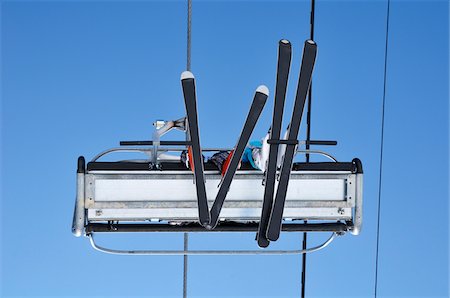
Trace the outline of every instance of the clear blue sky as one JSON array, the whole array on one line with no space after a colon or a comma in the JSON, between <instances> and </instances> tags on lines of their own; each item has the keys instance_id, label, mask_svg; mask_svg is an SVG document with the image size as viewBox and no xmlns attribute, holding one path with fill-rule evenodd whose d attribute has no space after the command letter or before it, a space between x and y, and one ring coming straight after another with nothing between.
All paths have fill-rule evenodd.
<instances>
[{"instance_id":1,"label":"clear blue sky","mask_svg":"<svg viewBox=\"0 0 450 298\"><path fill-rule=\"evenodd\" d=\"M1 150L1 294L5 297L25 296L124 297L182 297L182 257L132 257L105 255L91 249L87 240L74 238L70 231L75 193L76 157L83 155L90 159L101 150L116 146L119 140L150 139L154 119L175 119L185 114L179 77L186 66L186 3L182 1L159 2L151 1L3 1L1 5L1 125L2 129ZM447 1L391 1L391 11L387 79L384 162L383 166L379 282L379 296L406 296L447 297L449 274L449 150L449 31L448 26L449 6ZM386 1L316 1L316 39L319 49L314 78L313 139L337 139L340 145L329 150L344 162L359 156L365 167L364 228L360 237L347 235L338 239L327 249L308 256L307 293L308 297L372 297L374 290L375 253L386 14ZM256 86L263 83L274 91L278 39L286 38L292 42L294 53L286 109L290 113L297 79L303 41L309 37L309 1L197 1L193 2L192 69L197 79L202 146L232 146L236 140ZM189 257L188 297L300 297L300 256L197 257ZM182 248L182 235L151 235L124 235L112 240L101 237L102 243L124 247ZM191 235L191 248L256 248L252 233L239 235ZM256 139L264 134L270 122L273 104L272 96L253 135ZM275 248L300 248L301 235L283 235ZM324 236L310 236L310 244L320 243Z\"/></svg>"}]
</instances>

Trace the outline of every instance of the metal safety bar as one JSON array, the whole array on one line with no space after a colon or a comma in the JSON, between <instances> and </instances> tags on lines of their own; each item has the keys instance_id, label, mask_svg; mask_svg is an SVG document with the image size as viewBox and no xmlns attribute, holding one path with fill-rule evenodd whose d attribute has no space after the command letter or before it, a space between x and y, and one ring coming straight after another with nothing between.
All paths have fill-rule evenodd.
<instances>
[{"instance_id":1,"label":"metal safety bar","mask_svg":"<svg viewBox=\"0 0 450 298\"><path fill-rule=\"evenodd\" d=\"M337 145L337 141L323 140L312 140L308 141L299 141L298 143L302 145L312 145L329 146L333 146ZM154 144L154 141L148 141L150 140L146 141L120 141L120 146L146 146L150 145L150 146ZM190 145L190 142L186 141L160 141L159 144L162 145L181 146L185 146Z\"/></svg>"},{"instance_id":2,"label":"metal safety bar","mask_svg":"<svg viewBox=\"0 0 450 298\"><path fill-rule=\"evenodd\" d=\"M150 147L146 148L134 148L114 147L116 148L111 148L103 151L96 155L90 162L95 162L101 157L114 152L140 152L145 154L147 152L152 152L153 148ZM338 160L330 154L323 151L317 150L297 150L297 153L312 154L317 154L326 157L335 162L338 162ZM158 151L163 152L180 152L187 149L183 148L169 147L167 148L158 148ZM208 152L223 151L230 151L233 149L227 148L202 148L202 151Z\"/></svg>"},{"instance_id":3,"label":"metal safety bar","mask_svg":"<svg viewBox=\"0 0 450 298\"><path fill-rule=\"evenodd\" d=\"M186 250L188 251L180 250L125 250L105 248L96 244L93 233L87 235L90 241L91 246L96 250L105 253L119 255L161 255L170 256L193 255L295 255L316 252L328 246L339 234L334 232L333 232L331 236L323 243L317 246L305 249L297 250L262 250L264 249L256 250Z\"/></svg>"}]
</instances>

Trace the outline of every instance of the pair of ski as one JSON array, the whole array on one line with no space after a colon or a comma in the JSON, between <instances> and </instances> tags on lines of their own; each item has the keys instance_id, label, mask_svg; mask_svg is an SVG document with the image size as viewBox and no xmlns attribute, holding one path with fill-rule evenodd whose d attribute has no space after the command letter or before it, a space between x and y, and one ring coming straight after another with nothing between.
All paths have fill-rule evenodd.
<instances>
[{"instance_id":1,"label":"pair of ski","mask_svg":"<svg viewBox=\"0 0 450 298\"><path fill-rule=\"evenodd\" d=\"M262 247L267 247L271 241L277 240L280 234L285 200L296 147L299 129L316 57L317 47L314 41L309 40L305 42L296 96L291 120L288 130L286 140L281 140L280 135L291 57L291 43L282 39L279 43L279 48L274 111L269 142L270 148L265 177L265 187L262 211L257 237L258 245ZM231 160L220 185L216 198L210 212L208 206L199 134L194 75L187 71L182 74L181 79L187 114L188 126L193 165L197 197L200 224L209 229L214 229L218 222L221 209L247 144L268 97L268 89L264 86L258 86L252 104L237 144L232 152ZM281 168L277 191L274 199L275 182L277 171L277 160L279 145L286 145Z\"/></svg>"},{"instance_id":2,"label":"pair of ski","mask_svg":"<svg viewBox=\"0 0 450 298\"><path fill-rule=\"evenodd\" d=\"M256 236L259 247L267 247L271 241L276 241L279 237L282 224L283 213L288 186L297 144L299 130L306 99L309 89L317 52L317 46L315 42L311 40L305 41L299 77L293 111L285 140L281 140L280 137L282 122L292 51L290 42L286 40L280 40L279 47L277 73L273 117L269 140L267 141L269 145L269 155L265 175L265 186L262 210L257 236ZM279 145L285 145L285 151L283 155L276 194L275 191L275 183L277 172L277 164Z\"/></svg>"},{"instance_id":3,"label":"pair of ski","mask_svg":"<svg viewBox=\"0 0 450 298\"><path fill-rule=\"evenodd\" d=\"M190 140L190 152L192 156L191 167L194 171L199 217L199 221L201 225L208 229L214 229L219 221L219 216L232 181L244 152L246 146L269 95L269 91L267 87L263 85L259 86L256 90L252 104L237 144L231 154L232 154L228 167L222 179L219 189L212 207L210 211L208 206L204 175L203 160L201 150L199 133L196 101L195 82L193 74L188 71L184 71L181 76L181 80L187 115L188 129L187 129Z\"/></svg>"}]
</instances>

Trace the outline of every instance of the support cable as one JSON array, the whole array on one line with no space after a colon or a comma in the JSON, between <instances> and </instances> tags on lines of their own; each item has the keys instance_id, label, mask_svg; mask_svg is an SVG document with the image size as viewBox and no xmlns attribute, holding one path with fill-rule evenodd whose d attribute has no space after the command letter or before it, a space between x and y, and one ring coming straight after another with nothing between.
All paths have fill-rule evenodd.
<instances>
[{"instance_id":1,"label":"support cable","mask_svg":"<svg viewBox=\"0 0 450 298\"><path fill-rule=\"evenodd\" d=\"M389 30L390 3L390 0L387 0L386 28L385 40L384 71L383 94L382 105L381 128L380 156L379 171L378 199L377 222L377 229L376 252L375 277L374 292L374 296L377 297L378 281L379 250L380 234L381 203L382 181L383 152L384 146L384 135L385 113L386 96L387 74L388 48Z\"/></svg>"},{"instance_id":2,"label":"support cable","mask_svg":"<svg viewBox=\"0 0 450 298\"><path fill-rule=\"evenodd\" d=\"M187 71L191 71L191 33L192 13L192 0L188 0L187 3L188 7L187 24L187 64L186 69Z\"/></svg>"},{"instance_id":3,"label":"support cable","mask_svg":"<svg viewBox=\"0 0 450 298\"><path fill-rule=\"evenodd\" d=\"M311 114L312 92L312 80L311 78L310 89L309 87L308 98L307 118L306 137L306 147L305 145L306 150L310 150L310 146L309 142L311 138L310 136L311 132ZM301 298L305 298L306 280L306 254L302 254L302 261L301 284ZM310 39L314 41L314 24L315 4L315 0L311 0L310 28ZM303 234L302 249L306 249L307 245L307 234L305 231ZM310 155L306 153L306 162L308 163L310 160ZM305 225L308 221L304 221Z\"/></svg>"},{"instance_id":4,"label":"support cable","mask_svg":"<svg viewBox=\"0 0 450 298\"><path fill-rule=\"evenodd\" d=\"M183 298L186 298L187 296L187 278L188 260L188 255L186 254L185 253L183 257L184 261L183 272ZM188 233L184 233L184 252L187 252L188 250Z\"/></svg>"},{"instance_id":5,"label":"support cable","mask_svg":"<svg viewBox=\"0 0 450 298\"><path fill-rule=\"evenodd\" d=\"M187 8L188 6L187 13L187 53L186 70L191 72L191 36L192 14L192 0L187 0ZM183 298L187 298L187 281L188 261L188 253L187 255L188 247L189 233L184 233L184 244L183 251L185 252L183 258Z\"/></svg>"}]
</instances>

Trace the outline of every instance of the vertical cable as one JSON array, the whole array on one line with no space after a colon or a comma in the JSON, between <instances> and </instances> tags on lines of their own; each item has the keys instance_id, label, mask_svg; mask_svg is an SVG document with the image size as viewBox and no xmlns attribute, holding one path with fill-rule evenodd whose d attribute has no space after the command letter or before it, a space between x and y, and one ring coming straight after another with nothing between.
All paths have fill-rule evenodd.
<instances>
[{"instance_id":1,"label":"vertical cable","mask_svg":"<svg viewBox=\"0 0 450 298\"><path fill-rule=\"evenodd\" d=\"M305 147L307 151L311 148L309 143L310 139L311 127L311 114L312 92L312 82L311 80L308 96L307 122L306 133L306 145ZM302 262L301 285L301 297L303 298L305 297L306 281L306 254L302 254ZM310 28L310 39L314 41L314 24L315 4L315 0L311 0ZM306 249L307 245L307 232L303 233L302 249ZM310 160L310 155L306 153L306 162L308 163ZM305 225L308 221L304 221Z\"/></svg>"},{"instance_id":2,"label":"vertical cable","mask_svg":"<svg viewBox=\"0 0 450 298\"><path fill-rule=\"evenodd\" d=\"M182 257L184 258L183 277L183 298L187 298L187 277L188 261L188 257L186 254ZM185 253L188 249L188 233L184 233L184 251Z\"/></svg>"},{"instance_id":3,"label":"vertical cable","mask_svg":"<svg viewBox=\"0 0 450 298\"><path fill-rule=\"evenodd\" d=\"M188 0L187 2L188 6L187 25L187 64L186 69L187 71L191 71L191 33L192 13L192 0Z\"/></svg>"},{"instance_id":4,"label":"vertical cable","mask_svg":"<svg viewBox=\"0 0 450 298\"><path fill-rule=\"evenodd\" d=\"M301 283L301 297L303 298L305 297L306 279L306 253L302 255L302 264ZM305 231L303 234L303 238L302 249L306 249L307 243L307 234ZM306 220L305 223L307 222Z\"/></svg>"},{"instance_id":5,"label":"vertical cable","mask_svg":"<svg viewBox=\"0 0 450 298\"><path fill-rule=\"evenodd\" d=\"M387 76L388 47L389 27L390 5L390 0L387 0L386 26L385 40L384 71L383 94L382 104L381 129L380 156L379 171L378 199L377 224L376 256L375 275L374 296L377 297L378 281L378 275L379 253L380 231L381 205L382 179L383 152L384 146L384 135L385 113L386 94Z\"/></svg>"},{"instance_id":6,"label":"vertical cable","mask_svg":"<svg viewBox=\"0 0 450 298\"><path fill-rule=\"evenodd\" d=\"M191 35L192 13L192 0L187 0L187 7L188 5L187 14L187 56L186 69L187 71L191 71ZM183 298L187 298L187 281L188 261L188 256L186 253L183 257ZM189 237L188 233L184 233L184 252L188 251L188 241Z\"/></svg>"},{"instance_id":7,"label":"vertical cable","mask_svg":"<svg viewBox=\"0 0 450 298\"><path fill-rule=\"evenodd\" d=\"M306 150L310 150L310 143L309 145L311 130L311 112L312 106L311 108L312 96L312 79L311 81L308 96L307 120L306 135ZM311 0L311 5L310 26L310 39L314 41L314 24L315 4L315 0ZM309 162L310 158L310 154L306 154L306 162Z\"/></svg>"}]
</instances>

